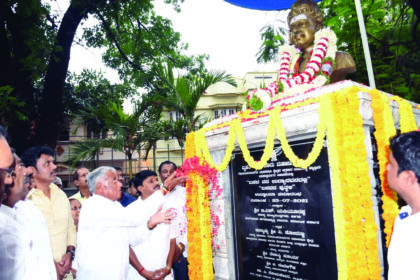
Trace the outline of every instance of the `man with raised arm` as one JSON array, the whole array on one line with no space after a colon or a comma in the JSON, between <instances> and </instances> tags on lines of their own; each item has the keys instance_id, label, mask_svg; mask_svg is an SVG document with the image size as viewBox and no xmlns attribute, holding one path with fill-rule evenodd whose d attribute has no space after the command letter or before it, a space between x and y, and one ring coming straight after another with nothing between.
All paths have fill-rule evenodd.
<instances>
[{"instance_id":1,"label":"man with raised arm","mask_svg":"<svg viewBox=\"0 0 420 280\"><path fill-rule=\"evenodd\" d=\"M165 197L166 201L175 208L177 214L173 222L176 227L176 244L173 264L172 266L175 280L188 280L188 263L187 259L188 255L187 227L186 206L186 189L180 184L184 183L182 181L172 189ZM168 178L173 174L174 174L177 167L176 164L170 161L164 161L159 166L159 176L163 185L169 183Z\"/></svg>"},{"instance_id":2,"label":"man with raised arm","mask_svg":"<svg viewBox=\"0 0 420 280\"><path fill-rule=\"evenodd\" d=\"M121 189L122 185L118 178L116 170L111 167L99 167L90 173L87 178L90 191L93 195L88 199L84 203L79 216L78 235L76 258L77 279L83 280L106 279L127 279L127 275L129 266L129 260L139 273L143 273L141 264L136 258L129 246L130 242L129 229L138 228L140 233L134 238L142 239L147 237L150 232L149 228L152 228L161 222L169 223L173 215L169 212L159 212L152 216L145 217L142 213L131 211L121 205L118 201L121 194ZM159 279L159 277L149 278L150 279Z\"/></svg>"}]
</instances>

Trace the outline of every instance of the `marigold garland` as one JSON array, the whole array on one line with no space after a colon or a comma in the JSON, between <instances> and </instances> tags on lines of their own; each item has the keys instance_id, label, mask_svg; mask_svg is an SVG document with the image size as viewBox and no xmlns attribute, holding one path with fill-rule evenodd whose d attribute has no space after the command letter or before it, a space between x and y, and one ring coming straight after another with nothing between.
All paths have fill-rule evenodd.
<instances>
[{"instance_id":1,"label":"marigold garland","mask_svg":"<svg viewBox=\"0 0 420 280\"><path fill-rule=\"evenodd\" d=\"M390 99L394 101L399 105L400 123L400 128L401 132L407 132L412 131L417 129L417 127L412 109L412 107L409 102L397 96L390 97L392 98Z\"/></svg>"},{"instance_id":2,"label":"marigold garland","mask_svg":"<svg viewBox=\"0 0 420 280\"><path fill-rule=\"evenodd\" d=\"M188 224L187 231L188 241L189 247L188 251L189 255L189 279L213 279L213 269L211 227L211 222L209 218L211 218L209 196L209 183L215 182L214 173L210 167L205 163L201 163L198 157L191 156L195 153L195 149L190 147L196 147L194 134L188 134L186 143L187 147L186 155L190 156L186 159L183 168L189 179L186 184L186 193L187 215ZM211 176L202 176L205 174Z\"/></svg>"},{"instance_id":3,"label":"marigold garland","mask_svg":"<svg viewBox=\"0 0 420 280\"><path fill-rule=\"evenodd\" d=\"M344 202L342 183L343 182L342 178L346 175L340 172L339 155L338 149L341 145L342 137L337 137L342 131L341 126L337 127L340 119L339 115L334 113L334 109L336 109L335 95L327 99L328 103L328 106L324 106L322 111L319 111L320 114L332 118L327 131L328 147L330 152L329 155L329 162L331 173L331 177L333 205L335 235L337 240L336 244L337 266L338 266L340 279L344 279L349 273L348 264L345 252L347 252L348 245L344 242L346 235L345 227L346 223L344 218L345 214L344 207L345 203ZM324 119L324 117L320 115L320 119Z\"/></svg>"},{"instance_id":4,"label":"marigold garland","mask_svg":"<svg viewBox=\"0 0 420 280\"><path fill-rule=\"evenodd\" d=\"M198 155L219 171L226 169L230 161L235 145L236 139L244 157L249 166L255 169L263 168L271 155L274 144L274 138L276 133L285 154L295 167L306 168L312 164L318 156L323 144L326 133L328 141L334 211L334 221L336 236L337 261L340 279L373 279L380 278L381 272L378 253L377 236L378 227L374 219L373 207L371 198L370 181L366 150L359 148L364 146L365 137L362 119L358 112L359 104L357 93L361 91L368 92L372 98L371 104L374 114L375 133L378 149L378 157L383 195L383 218L385 222L385 231L388 242L390 236L393 220L398 210L395 199L395 194L386 186L385 173L386 169L389 137L395 134L395 130L389 105L389 101L385 94L378 91L356 87L346 89L294 104L283 106L277 106L264 112L254 113L247 111L239 113L237 118L225 123L211 126L190 134L190 142L187 136L187 148L186 155ZM300 159L296 156L288 143L282 122L280 112L297 108L319 102L319 123L315 142L312 150L306 160ZM249 121L259 117L268 115L269 119L267 130L266 144L261 160L255 161L250 155L244 135L242 126L242 122ZM222 163L215 165L208 149L205 133L213 129L223 128L229 126L228 143ZM401 131L413 130L416 126L411 105L404 100L393 97L399 106ZM201 223L194 223L195 227L200 226L209 229L208 222L203 222L202 206L207 209L206 203L202 200L207 198L202 195L196 195L187 202L191 205L200 205L200 210L188 216L190 226L190 218ZM202 271L204 262L207 268L212 259L207 253L204 261L198 254L189 255L190 267L199 267ZM211 233L203 237L203 233L192 233L188 237L195 242L192 246L200 246L198 239L211 239ZM206 183L197 181L202 174L191 172L194 180L191 186L196 184L201 185Z\"/></svg>"},{"instance_id":5,"label":"marigold garland","mask_svg":"<svg viewBox=\"0 0 420 280\"><path fill-rule=\"evenodd\" d=\"M375 130L374 134L377 144L377 156L379 164L379 175L381 183L382 197L381 197L383 212L382 217L384 221L384 231L386 238L386 246L389 246L394 220L398 213L397 196L389 187L386 178L386 165L388 164L389 146L389 139L396 134L396 132L388 98L385 94L381 93L377 90L370 90L369 93L371 97L371 106L373 110L373 118L375 126Z\"/></svg>"},{"instance_id":6,"label":"marigold garland","mask_svg":"<svg viewBox=\"0 0 420 280\"><path fill-rule=\"evenodd\" d=\"M327 127L328 116L325 116L325 114L319 114L320 116L317 133L315 139L313 146L313 148L305 160L298 158L293 151L287 139L286 134L281 117L278 118L277 125L277 135L279 140L281 144L282 149L287 157L293 164L293 166L305 169L312 165L318 157L320 153L324 143L324 138ZM325 109L326 98L322 98L320 104L318 111L321 112ZM277 110L280 111L280 107L279 106ZM277 115L280 114L277 111Z\"/></svg>"},{"instance_id":7,"label":"marigold garland","mask_svg":"<svg viewBox=\"0 0 420 280\"><path fill-rule=\"evenodd\" d=\"M357 249L353 248L352 255L361 261L360 263L352 261L349 267L350 271L356 270L351 274L353 279L379 279L381 275L377 242L377 233L379 228L375 221L373 207L373 203L371 197L371 187L369 172L369 167L365 145L365 132L363 126L363 120L360 114L358 114L360 103L358 96L359 89L354 87L349 89L347 93L339 95L346 98L347 107L336 107L339 108L348 108L343 119L342 128L345 139L343 139L343 150L341 154L346 158L345 168L346 180L347 186L343 189L350 198L346 200L346 205L351 206L346 210L353 212L353 217L348 221L349 229L353 232L349 236L358 236L362 241L356 243L360 246ZM349 256L348 262L354 258ZM359 263L367 265L361 267ZM352 193L356 197L350 197ZM351 222L356 223L351 226ZM351 162L356 164L347 164ZM350 218L350 215L345 218ZM341 111L340 115L343 115Z\"/></svg>"}]
</instances>

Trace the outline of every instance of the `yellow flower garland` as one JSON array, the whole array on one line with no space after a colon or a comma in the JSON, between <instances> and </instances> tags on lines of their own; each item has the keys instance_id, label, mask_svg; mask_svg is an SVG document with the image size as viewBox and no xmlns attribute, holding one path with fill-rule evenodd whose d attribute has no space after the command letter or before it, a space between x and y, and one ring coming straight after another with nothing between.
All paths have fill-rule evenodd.
<instances>
[{"instance_id":1,"label":"yellow flower garland","mask_svg":"<svg viewBox=\"0 0 420 280\"><path fill-rule=\"evenodd\" d=\"M386 237L386 246L389 246L393 225L395 217L398 213L397 196L389 187L386 178L386 165L388 164L389 146L389 139L396 134L396 132L388 98L385 94L381 93L377 90L370 90L369 92L372 100L371 105L373 112L373 118L375 125L375 130L374 134L377 144L377 156L379 164L379 175L381 182L381 189L383 194L381 198L383 205L383 213L382 217L384 221L384 230Z\"/></svg>"},{"instance_id":2,"label":"yellow flower garland","mask_svg":"<svg viewBox=\"0 0 420 280\"><path fill-rule=\"evenodd\" d=\"M412 107L409 102L397 96L390 97L392 98L390 99L394 101L399 105L400 123L400 128L401 132L407 132L412 131L417 129L417 127L412 109Z\"/></svg>"},{"instance_id":3,"label":"yellow flower garland","mask_svg":"<svg viewBox=\"0 0 420 280\"><path fill-rule=\"evenodd\" d=\"M202 129L187 136L186 157L200 156L219 171L226 169L230 161L236 140L248 165L255 169L262 169L267 163L274 148L274 138L276 133L285 154L295 167L306 168L316 160L322 148L325 134L327 134L334 206L334 221L336 236L337 261L340 279L380 279L381 271L378 254L377 235L378 228L375 222L372 206L370 185L369 168L366 159L366 149L359 150L364 144L363 120L358 113L359 106L358 91L369 92L372 98L371 105L374 113L375 133L378 149L378 157L383 195L382 199L386 234L388 244L393 221L398 210L395 199L395 195L386 185L385 175L389 137L395 134L388 98L380 91L356 87L346 89L286 106L278 106L263 113L252 114L248 111L240 112L237 118L225 123ZM187 189L197 189L197 193L192 191L189 199L187 194L189 228L188 233L191 251L189 257L192 279L212 279L212 260L211 251L210 223L208 211L209 207L205 194L208 188L200 178L200 174L191 175ZM319 123L314 145L306 160L300 159L295 155L288 142L280 114L281 111L289 110L319 102ZM241 122L268 115L269 117L265 149L259 162L253 159L248 149ZM228 140L224 158L220 164L215 165L208 149L205 133L213 129L221 128L229 126ZM400 124L402 132L415 129L416 125L411 105L403 99L392 97L391 99L399 104Z\"/></svg>"},{"instance_id":4,"label":"yellow flower garland","mask_svg":"<svg viewBox=\"0 0 420 280\"><path fill-rule=\"evenodd\" d=\"M187 232L189 247L188 251L189 255L189 278L198 280L205 279L213 279L213 266L211 242L210 204L208 194L208 186L204 179L198 172L190 173L186 186L187 216L188 223ZM194 133L190 133L187 137L186 144L190 148L186 150L186 157L191 158L195 155L195 149L190 147L196 147L195 141L196 141Z\"/></svg>"}]
</instances>

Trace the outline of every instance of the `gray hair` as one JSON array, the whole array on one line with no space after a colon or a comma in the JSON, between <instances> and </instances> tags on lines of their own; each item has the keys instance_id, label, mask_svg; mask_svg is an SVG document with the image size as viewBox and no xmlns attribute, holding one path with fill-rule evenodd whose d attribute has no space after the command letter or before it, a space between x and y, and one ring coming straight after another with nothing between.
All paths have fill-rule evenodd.
<instances>
[{"instance_id":1,"label":"gray hair","mask_svg":"<svg viewBox=\"0 0 420 280\"><path fill-rule=\"evenodd\" d=\"M100 182L108 171L112 171L116 173L116 171L114 168L106 166L104 166L96 169L89 173L87 177L87 181L90 193L95 193L97 183Z\"/></svg>"}]
</instances>

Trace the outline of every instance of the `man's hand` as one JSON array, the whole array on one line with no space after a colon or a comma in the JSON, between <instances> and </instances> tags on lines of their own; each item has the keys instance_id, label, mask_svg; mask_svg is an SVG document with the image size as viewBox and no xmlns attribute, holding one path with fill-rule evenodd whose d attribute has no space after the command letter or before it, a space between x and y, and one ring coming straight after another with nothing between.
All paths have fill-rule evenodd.
<instances>
[{"instance_id":1,"label":"man's hand","mask_svg":"<svg viewBox=\"0 0 420 280\"><path fill-rule=\"evenodd\" d=\"M155 273L156 275L160 275L161 279L163 279L168 275L171 273L171 268L167 266L167 267L156 270Z\"/></svg>"},{"instance_id":2,"label":"man's hand","mask_svg":"<svg viewBox=\"0 0 420 280\"><path fill-rule=\"evenodd\" d=\"M187 176L183 176L175 177L176 176L176 172L175 172L169 176L164 182L164 184L169 190L170 191L176 186L182 184L187 180Z\"/></svg>"},{"instance_id":3,"label":"man's hand","mask_svg":"<svg viewBox=\"0 0 420 280\"><path fill-rule=\"evenodd\" d=\"M172 219L174 219L176 216L176 212L169 209L165 211L162 211L162 206L160 206L157 212L152 216L150 218L147 225L149 229L151 229L155 227L157 225L161 223L170 223Z\"/></svg>"},{"instance_id":4,"label":"man's hand","mask_svg":"<svg viewBox=\"0 0 420 280\"><path fill-rule=\"evenodd\" d=\"M153 271L143 270L140 274L140 275L149 280L159 280L164 278L163 274L161 273L156 272L158 271Z\"/></svg>"},{"instance_id":5,"label":"man's hand","mask_svg":"<svg viewBox=\"0 0 420 280\"><path fill-rule=\"evenodd\" d=\"M64 274L63 276L70 272L72 260L72 255L69 253L65 253L62 257L60 264L63 268Z\"/></svg>"},{"instance_id":6,"label":"man's hand","mask_svg":"<svg viewBox=\"0 0 420 280\"><path fill-rule=\"evenodd\" d=\"M59 280L63 279L68 272L65 267L65 260L62 260L64 259L66 254L64 254L61 261L59 262L54 261L54 262L58 276L58 278Z\"/></svg>"},{"instance_id":7,"label":"man's hand","mask_svg":"<svg viewBox=\"0 0 420 280\"><path fill-rule=\"evenodd\" d=\"M183 250L181 250L180 246L184 248L185 251L185 246L181 243L180 243L176 246L175 247L175 252L173 262L176 263L180 261L181 259L181 255L183 254Z\"/></svg>"}]
</instances>

